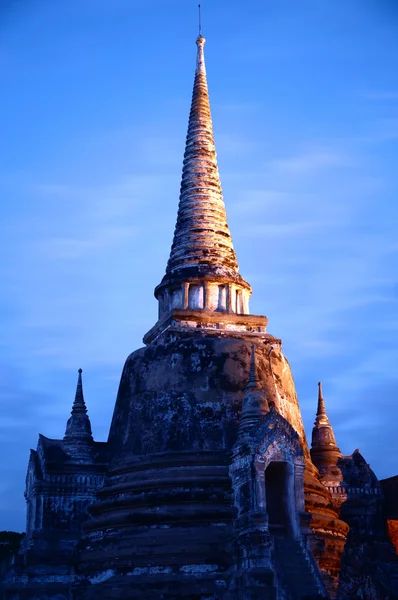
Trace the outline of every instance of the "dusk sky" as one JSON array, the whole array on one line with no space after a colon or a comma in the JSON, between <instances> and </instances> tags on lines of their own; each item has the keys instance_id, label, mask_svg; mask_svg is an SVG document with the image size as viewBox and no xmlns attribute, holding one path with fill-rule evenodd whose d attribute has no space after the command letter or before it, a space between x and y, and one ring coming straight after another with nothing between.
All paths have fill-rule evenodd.
<instances>
[{"instance_id":1,"label":"dusk sky","mask_svg":"<svg viewBox=\"0 0 398 600\"><path fill-rule=\"evenodd\" d=\"M25 522L24 486L30 448L36 448L38 433L62 439L73 401L79 366L83 369L84 390L95 439L106 441L124 359L142 344L142 337L157 320L157 305L152 292L163 276L171 245L177 209L182 162L195 65L197 22L197 0L2 0L0 11L0 232L2 244L0 311L0 529L24 530ZM229 223L242 275L254 287L250 312L269 316L269 332L282 339L284 352L291 364L307 432L310 437L316 409L318 381L322 379L327 410L342 452L349 455L358 447L380 479L398 474L398 12L395 0L202 0L206 62L218 159Z\"/></svg>"}]
</instances>

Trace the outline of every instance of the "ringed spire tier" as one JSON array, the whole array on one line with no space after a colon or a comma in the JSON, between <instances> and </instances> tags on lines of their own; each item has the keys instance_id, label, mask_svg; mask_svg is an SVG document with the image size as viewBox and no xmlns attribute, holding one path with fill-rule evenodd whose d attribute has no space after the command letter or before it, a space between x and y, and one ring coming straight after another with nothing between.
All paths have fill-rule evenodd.
<instances>
[{"instance_id":1,"label":"ringed spire tier","mask_svg":"<svg viewBox=\"0 0 398 600\"><path fill-rule=\"evenodd\" d=\"M338 465L342 455L336 441L332 426L326 412L325 403L322 390L322 383L318 382L318 403L316 417L312 433L311 458L313 463L318 469L322 479L326 484L334 485L338 484L342 479L341 471Z\"/></svg>"},{"instance_id":2,"label":"ringed spire tier","mask_svg":"<svg viewBox=\"0 0 398 600\"><path fill-rule=\"evenodd\" d=\"M67 422L64 440L64 444L72 455L83 456L90 452L93 444L93 440L90 421L87 410L83 394L82 375L82 369L78 369L78 379L75 397L72 408L71 415Z\"/></svg>"},{"instance_id":3,"label":"ringed spire tier","mask_svg":"<svg viewBox=\"0 0 398 600\"><path fill-rule=\"evenodd\" d=\"M166 273L171 276L180 269L191 268L201 269L202 274L215 269L230 271L235 275L239 269L228 225L217 163L208 91L204 54L205 38L200 35L196 41L198 49L195 76L184 158L178 213L173 243Z\"/></svg>"},{"instance_id":4,"label":"ringed spire tier","mask_svg":"<svg viewBox=\"0 0 398 600\"><path fill-rule=\"evenodd\" d=\"M205 39L200 33L197 39L197 54L195 75L184 157L177 218L173 241L165 275L155 290L155 296L159 302L159 321L144 338L145 343L152 341L165 328L161 325L174 311L194 311L198 313L226 313L230 315L249 315L249 302L252 287L241 277L228 223L218 169L211 115L204 54ZM262 321L256 324L265 333L266 317L261 317ZM196 314L193 320L202 318Z\"/></svg>"}]
</instances>

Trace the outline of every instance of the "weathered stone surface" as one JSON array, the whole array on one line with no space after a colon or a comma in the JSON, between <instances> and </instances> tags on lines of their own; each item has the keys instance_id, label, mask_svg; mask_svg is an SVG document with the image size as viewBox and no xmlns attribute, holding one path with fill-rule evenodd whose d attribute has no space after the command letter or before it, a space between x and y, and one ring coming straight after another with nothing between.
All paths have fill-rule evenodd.
<instances>
[{"instance_id":1,"label":"weathered stone surface","mask_svg":"<svg viewBox=\"0 0 398 600\"><path fill-rule=\"evenodd\" d=\"M133 353L125 363L107 444L94 442L83 396L80 371L73 409L62 441L40 437L37 450L30 453L26 492L28 508L27 533L20 555L3 581L3 600L140 600L266 600L291 600L321 597L395 599L398 586L398 561L385 527L388 519L392 538L397 516L392 508L396 485L387 480L382 486L357 450L351 457L341 457L320 391L310 455L290 367L282 352L281 341L266 332L268 318L248 313L251 288L239 273L225 212L215 153L203 51L204 38L200 36L176 227L166 274L154 292L159 304L158 321L143 339L146 346Z\"/></svg>"},{"instance_id":2,"label":"weathered stone surface","mask_svg":"<svg viewBox=\"0 0 398 600\"><path fill-rule=\"evenodd\" d=\"M398 563L392 546L387 537L385 515L386 505L384 501L381 487L375 475L357 449L351 456L342 456L338 449L330 423L327 417L321 393L315 425L311 452L320 470L322 483L331 492L333 505L340 516L341 522L346 523L349 529L344 551L342 563L335 564L329 572L339 576L338 585L338 598L344 599L358 596L381 599L396 597L395 593L398 589ZM320 557L320 565L324 564L325 557ZM329 588L332 596L334 588Z\"/></svg>"},{"instance_id":3,"label":"weathered stone surface","mask_svg":"<svg viewBox=\"0 0 398 600\"><path fill-rule=\"evenodd\" d=\"M230 451L236 439L241 400L249 376L251 344L244 340L215 338L203 339L199 337L172 342L167 345L149 346L136 352L127 360L121 381L109 438L111 460L109 481L99 495L99 502L91 508L93 518L86 524L81 559L85 572L93 572L91 578L95 583L105 561L114 571L113 578L101 584L94 583L88 589L113 586L113 579L122 577L121 568L128 571L126 577L146 587L146 593L156 595L156 590L162 580L170 593L177 593L177 587L185 598L207 587L215 592L214 577L219 581L221 598L230 586L231 570L234 561L233 526L235 511L229 474ZM171 574L175 579L178 573L184 573L184 577L168 583ZM153 582L155 570L158 578ZM93 590L93 597L100 592Z\"/></svg>"},{"instance_id":4,"label":"weathered stone surface","mask_svg":"<svg viewBox=\"0 0 398 600\"><path fill-rule=\"evenodd\" d=\"M100 500L91 510L94 519L85 524L86 548L81 552L85 571L99 572L105 556L107 564L127 566L123 557L130 547L135 549L133 562L129 553L130 568L138 563L144 570L150 564L160 568L169 568L169 551L164 556L164 548L172 543L174 560L182 569L190 555L195 564L212 554L215 540L206 525L209 521L221 527L216 555L223 558L223 567L232 565L235 559L229 543L235 514L228 475L229 453L237 438L242 399L250 374L251 339L198 337L174 340L167 344L149 346L135 352L128 358L122 376L108 443L110 455L110 480L99 496ZM297 433L307 464L309 458L300 411L289 366L281 351L279 342L268 338L255 344L257 377L263 393L263 408L272 407L286 419ZM329 493L318 481L315 468L311 465L312 470L306 473L306 495L314 520L314 528L323 540L328 540L325 564L329 572L339 564L348 527L339 521ZM176 533L182 519L199 528L194 536L202 541L199 549L191 542L189 554L185 548L185 539ZM151 531L151 545L149 551L145 536L131 527L136 519ZM106 554L98 553L98 547L107 548ZM201 487L201 477L206 478L206 488ZM182 549L178 545L178 539L184 540ZM130 528L122 528L127 520ZM168 489L163 489L165 479ZM121 576L116 568L115 576Z\"/></svg>"},{"instance_id":5,"label":"weathered stone surface","mask_svg":"<svg viewBox=\"0 0 398 600\"><path fill-rule=\"evenodd\" d=\"M195 268L203 264L207 268L215 265L220 273L224 270L238 273L238 265L227 221L217 164L212 125L204 56L204 48L205 40L203 36L199 36L196 42L198 47L197 61L184 159L177 220L173 243L166 273L171 275L181 268Z\"/></svg>"},{"instance_id":6,"label":"weathered stone surface","mask_svg":"<svg viewBox=\"0 0 398 600\"><path fill-rule=\"evenodd\" d=\"M251 287L240 275L228 225L219 176L216 157L204 57L205 39L200 35L197 40L197 61L184 158L177 219L171 251L165 275L155 290L155 295L159 303L159 321L144 338L144 343L151 343L169 326L170 317L173 312L174 327L180 323L179 315L174 311L183 310L212 313L227 313L231 315L248 315ZM226 326L221 317L215 325L240 330L231 318ZM187 318L183 319L182 327L188 327Z\"/></svg>"},{"instance_id":7,"label":"weathered stone surface","mask_svg":"<svg viewBox=\"0 0 398 600\"><path fill-rule=\"evenodd\" d=\"M81 536L81 524L87 517L87 507L95 498L97 492L104 482L107 464L106 443L94 442L91 433L91 427L83 397L81 370L79 370L78 384L70 418L67 424L64 440L50 439L40 434L37 449L31 451L27 474L25 495L27 506L26 534L23 540L20 553L3 581L3 600L70 600L71 586L75 579L75 550Z\"/></svg>"},{"instance_id":8,"label":"weathered stone surface","mask_svg":"<svg viewBox=\"0 0 398 600\"><path fill-rule=\"evenodd\" d=\"M317 468L319 472L321 481L329 490L336 486L341 486L343 479L341 471L337 464L342 455L337 445L333 430L327 415L322 390L322 382L319 383L318 406L315 422L312 434L311 455L312 462Z\"/></svg>"},{"instance_id":9,"label":"weathered stone surface","mask_svg":"<svg viewBox=\"0 0 398 600\"><path fill-rule=\"evenodd\" d=\"M391 541L393 543L398 555L398 475L380 481L381 488L384 498L384 503L383 508L384 516L387 521L388 534Z\"/></svg>"},{"instance_id":10,"label":"weathered stone surface","mask_svg":"<svg viewBox=\"0 0 398 600\"><path fill-rule=\"evenodd\" d=\"M109 437L109 448L115 461L121 455L126 463L131 456L148 453L193 450L230 450L236 438L239 421L240 406L249 375L251 342L234 338L200 338L180 339L164 345L149 346L133 353L127 360L122 376ZM276 390L267 359L267 350L264 345L259 344L259 375L269 397L275 398Z\"/></svg>"},{"instance_id":11,"label":"weathered stone surface","mask_svg":"<svg viewBox=\"0 0 398 600\"><path fill-rule=\"evenodd\" d=\"M387 519L387 528L389 537L395 548L398 555L398 520L394 519Z\"/></svg>"}]
</instances>

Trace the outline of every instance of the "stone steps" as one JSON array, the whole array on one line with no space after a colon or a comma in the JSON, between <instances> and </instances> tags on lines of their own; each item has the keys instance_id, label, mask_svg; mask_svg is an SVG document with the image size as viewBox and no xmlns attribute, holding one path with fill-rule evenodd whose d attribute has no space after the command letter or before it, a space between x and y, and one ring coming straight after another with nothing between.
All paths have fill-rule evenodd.
<instances>
[{"instance_id":1,"label":"stone steps","mask_svg":"<svg viewBox=\"0 0 398 600\"><path fill-rule=\"evenodd\" d=\"M274 538L274 549L281 576L284 584L293 600L301 600L305 598L309 598L324 597L324 593L320 586L319 581L309 558L300 543L292 538L284 537Z\"/></svg>"}]
</instances>

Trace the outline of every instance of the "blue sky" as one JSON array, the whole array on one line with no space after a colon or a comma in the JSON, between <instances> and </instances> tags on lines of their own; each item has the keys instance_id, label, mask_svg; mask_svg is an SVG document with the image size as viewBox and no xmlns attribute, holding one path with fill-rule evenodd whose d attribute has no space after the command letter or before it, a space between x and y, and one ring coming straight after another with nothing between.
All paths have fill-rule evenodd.
<instances>
[{"instance_id":1,"label":"blue sky","mask_svg":"<svg viewBox=\"0 0 398 600\"><path fill-rule=\"evenodd\" d=\"M106 440L124 360L156 320L157 308L152 292L164 273L173 234L194 70L197 3L186 0L33 0L29 3L4 1L0 10L0 199L0 232L2 243L0 314L0 520L0 529L24 529L24 482L30 447L36 447L38 433L62 438L74 395L78 368L82 366L86 399L96 439ZM206 0L202 1L207 68L219 165L229 222L243 277L254 286L250 312L269 316L269 332L283 339L285 353L292 367L308 435L314 419L318 381L323 380L328 412L343 454L359 448L380 478L398 474L398 330L397 231L398 69L398 8L389 0L288 0L268 1Z\"/></svg>"}]
</instances>

